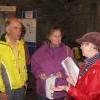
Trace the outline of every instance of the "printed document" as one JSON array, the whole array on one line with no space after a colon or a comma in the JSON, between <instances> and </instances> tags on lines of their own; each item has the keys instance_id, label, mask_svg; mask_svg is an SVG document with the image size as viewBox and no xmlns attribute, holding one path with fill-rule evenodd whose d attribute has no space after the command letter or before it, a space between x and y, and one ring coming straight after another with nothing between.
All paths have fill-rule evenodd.
<instances>
[{"instance_id":1,"label":"printed document","mask_svg":"<svg viewBox=\"0 0 100 100\"><path fill-rule=\"evenodd\" d=\"M68 76L69 77L73 80L71 84L74 86L76 85L78 78L79 72L79 68L78 67L71 57L68 57L61 62L61 63L66 72L66 73Z\"/></svg>"}]
</instances>

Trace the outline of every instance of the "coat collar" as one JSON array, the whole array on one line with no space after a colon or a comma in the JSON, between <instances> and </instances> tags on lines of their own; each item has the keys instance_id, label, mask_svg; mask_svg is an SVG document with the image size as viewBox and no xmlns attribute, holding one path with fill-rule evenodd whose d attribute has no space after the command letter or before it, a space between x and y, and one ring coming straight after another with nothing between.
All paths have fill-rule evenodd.
<instances>
[{"instance_id":1,"label":"coat collar","mask_svg":"<svg viewBox=\"0 0 100 100\"><path fill-rule=\"evenodd\" d=\"M6 42L6 37L5 39L6 33L2 34L4 35L1 35L0 41Z\"/></svg>"},{"instance_id":2,"label":"coat collar","mask_svg":"<svg viewBox=\"0 0 100 100\"><path fill-rule=\"evenodd\" d=\"M100 60L100 53L97 54L91 58L90 59L86 59L85 62L85 66L82 70L79 75L79 79L80 78L85 75L85 74L91 67L95 62L96 64L96 61Z\"/></svg>"}]
</instances>

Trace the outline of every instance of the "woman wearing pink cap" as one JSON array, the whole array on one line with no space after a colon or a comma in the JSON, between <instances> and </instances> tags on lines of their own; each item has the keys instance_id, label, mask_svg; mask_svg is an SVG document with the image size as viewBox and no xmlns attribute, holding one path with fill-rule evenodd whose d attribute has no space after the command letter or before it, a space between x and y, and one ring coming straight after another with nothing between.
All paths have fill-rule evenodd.
<instances>
[{"instance_id":1,"label":"woman wearing pink cap","mask_svg":"<svg viewBox=\"0 0 100 100\"><path fill-rule=\"evenodd\" d=\"M71 86L73 85L67 86L62 86L54 87L52 88L56 91L66 90L69 94L75 98L75 100L100 100L100 51L99 53L100 45L100 33L98 32L89 32L84 35L79 39L77 39L77 43L78 43L82 46L79 48L81 48L83 56L87 57L86 58L84 62L84 64L80 69L79 78L77 83L76 86ZM71 79L67 79L69 82L70 84Z\"/></svg>"}]
</instances>

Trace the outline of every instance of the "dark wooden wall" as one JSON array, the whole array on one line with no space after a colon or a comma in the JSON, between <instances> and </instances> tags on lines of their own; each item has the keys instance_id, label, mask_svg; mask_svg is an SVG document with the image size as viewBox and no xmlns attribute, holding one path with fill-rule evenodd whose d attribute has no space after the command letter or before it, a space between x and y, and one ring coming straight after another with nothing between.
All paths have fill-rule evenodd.
<instances>
[{"instance_id":1,"label":"dark wooden wall","mask_svg":"<svg viewBox=\"0 0 100 100\"><path fill-rule=\"evenodd\" d=\"M38 44L41 44L45 39L45 35L50 28L50 27L54 25L58 25L62 27L65 33L64 41L67 45L68 44L73 47L74 46L76 46L75 39L79 37L85 33L91 31L100 31L100 1L98 0L12 0L0 0L0 5L16 5L17 7L17 14L16 14L18 17L22 17L22 12L26 10L31 10L35 11L35 16L37 19L37 40Z\"/></svg>"}]
</instances>

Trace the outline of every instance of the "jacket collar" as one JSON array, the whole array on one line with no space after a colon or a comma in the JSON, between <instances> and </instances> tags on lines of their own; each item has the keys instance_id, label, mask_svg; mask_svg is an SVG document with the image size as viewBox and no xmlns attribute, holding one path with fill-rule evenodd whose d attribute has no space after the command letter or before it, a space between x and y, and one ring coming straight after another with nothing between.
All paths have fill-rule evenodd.
<instances>
[{"instance_id":1,"label":"jacket collar","mask_svg":"<svg viewBox=\"0 0 100 100\"><path fill-rule=\"evenodd\" d=\"M100 60L100 53L97 54L91 58L90 59L86 59L85 62L85 66L81 72L80 71L79 78L80 78L90 69L88 68L92 68L91 67L96 61Z\"/></svg>"},{"instance_id":2,"label":"jacket collar","mask_svg":"<svg viewBox=\"0 0 100 100\"><path fill-rule=\"evenodd\" d=\"M100 53L97 53L96 55L91 58L89 58L85 59L85 62L86 66L90 66L95 63L99 58L100 60Z\"/></svg>"},{"instance_id":3,"label":"jacket collar","mask_svg":"<svg viewBox=\"0 0 100 100\"><path fill-rule=\"evenodd\" d=\"M5 36L6 36L6 34L5 32L2 36L1 34L0 42L1 44L5 44L8 45L8 43ZM19 43L21 41L18 40L17 42Z\"/></svg>"},{"instance_id":4,"label":"jacket collar","mask_svg":"<svg viewBox=\"0 0 100 100\"><path fill-rule=\"evenodd\" d=\"M4 35L1 35L0 41L5 42L6 42L6 38L5 37L6 33L2 34Z\"/></svg>"}]
</instances>

